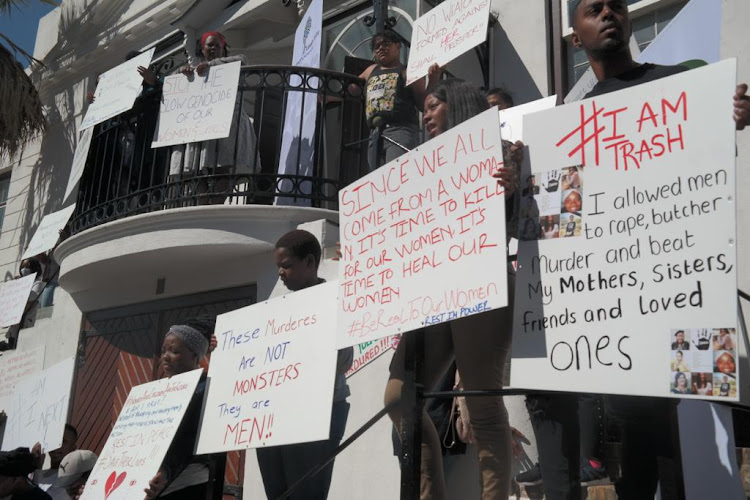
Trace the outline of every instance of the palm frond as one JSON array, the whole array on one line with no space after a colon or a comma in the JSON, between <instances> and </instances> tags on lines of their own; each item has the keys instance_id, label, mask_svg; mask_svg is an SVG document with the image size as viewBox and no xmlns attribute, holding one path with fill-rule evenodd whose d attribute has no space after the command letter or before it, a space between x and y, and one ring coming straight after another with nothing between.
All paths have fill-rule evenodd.
<instances>
[{"instance_id":1,"label":"palm frond","mask_svg":"<svg viewBox=\"0 0 750 500\"><path fill-rule=\"evenodd\" d=\"M3 111L0 115L0 156L7 155L12 156L27 142L46 129L47 122L43 112L43 107L37 90L14 54L0 43L0 107ZM32 62L41 63L14 44L4 35L0 33L0 37L15 51L28 59Z\"/></svg>"},{"instance_id":2,"label":"palm frond","mask_svg":"<svg viewBox=\"0 0 750 500\"><path fill-rule=\"evenodd\" d=\"M11 14L13 9L19 9L23 5L27 5L29 2L29 0L0 0L0 13L7 14ZM42 2L50 5L59 6L62 2L59 0L39 0Z\"/></svg>"}]
</instances>

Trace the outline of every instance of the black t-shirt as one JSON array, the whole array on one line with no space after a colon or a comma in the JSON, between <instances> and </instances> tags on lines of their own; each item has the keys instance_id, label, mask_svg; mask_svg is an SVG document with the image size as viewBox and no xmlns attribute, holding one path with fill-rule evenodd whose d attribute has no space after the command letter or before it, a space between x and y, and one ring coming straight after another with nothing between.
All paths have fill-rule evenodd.
<instances>
[{"instance_id":1,"label":"black t-shirt","mask_svg":"<svg viewBox=\"0 0 750 500\"><path fill-rule=\"evenodd\" d=\"M615 77L608 78L597 83L590 92L585 95L585 98L593 97L628 88L683 72L689 69L684 66L663 66L645 63Z\"/></svg>"},{"instance_id":2,"label":"black t-shirt","mask_svg":"<svg viewBox=\"0 0 750 500\"><path fill-rule=\"evenodd\" d=\"M51 496L49 495L38 487L33 488L23 493L17 493L13 494L10 498L12 500L52 500Z\"/></svg>"}]
</instances>

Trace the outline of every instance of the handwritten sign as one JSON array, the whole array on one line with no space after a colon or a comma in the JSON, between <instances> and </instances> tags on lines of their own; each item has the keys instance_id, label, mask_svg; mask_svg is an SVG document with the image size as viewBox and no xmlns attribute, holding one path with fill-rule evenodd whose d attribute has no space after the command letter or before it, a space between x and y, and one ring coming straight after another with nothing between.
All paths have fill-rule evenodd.
<instances>
[{"instance_id":1,"label":"handwritten sign","mask_svg":"<svg viewBox=\"0 0 750 500\"><path fill-rule=\"evenodd\" d=\"M505 306L507 302L507 292L504 190L491 176L503 163L498 112L491 109L442 134L341 190L339 194L342 258L340 271L338 347L357 344Z\"/></svg>"},{"instance_id":2,"label":"handwritten sign","mask_svg":"<svg viewBox=\"0 0 750 500\"><path fill-rule=\"evenodd\" d=\"M395 335L382 338L378 340L361 343L354 346L354 357L352 365L346 373L347 379L361 370L382 355L397 347L401 336Z\"/></svg>"},{"instance_id":3,"label":"handwritten sign","mask_svg":"<svg viewBox=\"0 0 750 500\"><path fill-rule=\"evenodd\" d=\"M529 148L533 176L522 183L523 193L511 376L513 387L602 393L725 399L737 399L739 366L736 321L735 136L732 101L735 85L735 61L727 61L642 85L525 117L524 132Z\"/></svg>"},{"instance_id":4,"label":"handwritten sign","mask_svg":"<svg viewBox=\"0 0 750 500\"><path fill-rule=\"evenodd\" d=\"M77 205L73 204L56 212L46 215L41 221L29 244L22 257L24 259L35 256L48 250L54 247L59 238L59 232L66 226Z\"/></svg>"},{"instance_id":5,"label":"handwritten sign","mask_svg":"<svg viewBox=\"0 0 750 500\"><path fill-rule=\"evenodd\" d=\"M84 119L79 130L84 130L131 109L142 88L143 79L136 69L140 66L149 67L155 48L151 49L135 57L100 75L94 95L95 101L89 105Z\"/></svg>"},{"instance_id":6,"label":"handwritten sign","mask_svg":"<svg viewBox=\"0 0 750 500\"><path fill-rule=\"evenodd\" d=\"M428 69L434 63L442 66L485 41L487 34L491 4L490 0L450 0L440 4L416 20L413 25L411 45L407 69L407 85L427 75Z\"/></svg>"},{"instance_id":7,"label":"handwritten sign","mask_svg":"<svg viewBox=\"0 0 750 500\"><path fill-rule=\"evenodd\" d=\"M9 326L17 324L21 321L33 286L37 275L35 274L0 283L0 325L5 326Z\"/></svg>"},{"instance_id":8,"label":"handwritten sign","mask_svg":"<svg viewBox=\"0 0 750 500\"><path fill-rule=\"evenodd\" d=\"M306 442L327 439L329 435L337 352L335 348L336 304L337 282L329 282L221 315L217 318L216 333L219 347L213 352L209 370L209 392L203 411L202 425L197 447L198 454Z\"/></svg>"},{"instance_id":9,"label":"handwritten sign","mask_svg":"<svg viewBox=\"0 0 750 500\"><path fill-rule=\"evenodd\" d=\"M202 368L186 373L140 385L132 388L89 478L81 500L122 500L143 497L149 481L157 474L187 409L201 376Z\"/></svg>"},{"instance_id":10,"label":"handwritten sign","mask_svg":"<svg viewBox=\"0 0 750 500\"><path fill-rule=\"evenodd\" d=\"M13 350L4 352L0 357L0 412L8 412L12 403L12 397L16 384L28 377L37 374L42 371L44 362L45 346L41 346L27 351L21 351Z\"/></svg>"},{"instance_id":11,"label":"handwritten sign","mask_svg":"<svg viewBox=\"0 0 750 500\"><path fill-rule=\"evenodd\" d=\"M202 77L196 75L189 77L182 74L171 75L165 78L159 115L152 148L228 137L235 105L239 80L241 61L234 62L210 67L207 74Z\"/></svg>"},{"instance_id":12,"label":"handwritten sign","mask_svg":"<svg viewBox=\"0 0 750 500\"><path fill-rule=\"evenodd\" d=\"M70 174L63 199L67 200L78 184L80 180L84 170L90 147L91 140L93 135L93 128L90 128L83 131L78 142L74 155Z\"/></svg>"},{"instance_id":13,"label":"handwritten sign","mask_svg":"<svg viewBox=\"0 0 750 500\"><path fill-rule=\"evenodd\" d=\"M13 395L1 450L6 451L21 447L30 448L39 441L44 452L58 449L62 444L64 429L68 413L71 387L74 370L74 358L71 357L39 373L35 376L27 377L16 384Z\"/></svg>"}]
</instances>

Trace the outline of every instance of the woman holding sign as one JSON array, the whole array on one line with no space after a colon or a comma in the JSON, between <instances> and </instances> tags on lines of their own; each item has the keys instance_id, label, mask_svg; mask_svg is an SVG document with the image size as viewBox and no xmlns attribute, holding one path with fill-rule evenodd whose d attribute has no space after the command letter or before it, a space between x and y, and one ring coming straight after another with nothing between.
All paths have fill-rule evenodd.
<instances>
[{"instance_id":1,"label":"woman holding sign","mask_svg":"<svg viewBox=\"0 0 750 500\"><path fill-rule=\"evenodd\" d=\"M250 118L242 108L242 93L238 91L228 138L192 143L181 146L175 146L172 151L170 161L170 176L193 177L197 175L221 175L219 179L210 184L206 179L199 179L194 189L191 183L187 183L192 192L187 195L204 195L210 192L223 194L219 196L202 196L197 199L197 204L219 204L223 203L230 188L230 180L236 174L247 174L260 170L255 133L250 122ZM229 56L227 50L227 41L220 32L210 31L202 35L197 53L200 62L194 66L186 65L179 69L187 78L195 74L201 78L209 75L210 68L216 66L238 61L246 65L246 59L244 55Z\"/></svg>"},{"instance_id":2,"label":"woman holding sign","mask_svg":"<svg viewBox=\"0 0 750 500\"><path fill-rule=\"evenodd\" d=\"M424 338L424 383L426 388L432 388L454 359L466 390L501 389L504 365L510 349L513 306L513 276L509 275L509 305L505 308L468 316L445 323L427 327ZM481 478L483 500L509 498L511 466L511 431L502 396L465 398L471 418L470 422L477 448ZM439 82L424 100L424 126L431 138L488 109L487 99L479 90L460 80L450 79ZM446 495L439 436L432 421L423 413L421 498L444 499ZM386 405L400 399L403 386L405 366L404 342L400 342L391 364L391 375L384 394ZM510 167L503 168L496 174L507 195L512 195L517 185L517 167L510 157L510 143L503 143L503 152ZM390 415L397 427L401 420L400 409L397 405ZM510 218L514 211L511 206L505 214ZM513 224L507 223L510 235Z\"/></svg>"},{"instance_id":3,"label":"woman holding sign","mask_svg":"<svg viewBox=\"0 0 750 500\"><path fill-rule=\"evenodd\" d=\"M181 423L167 452L159 472L149 483L149 488L145 489L146 499L159 498L163 499L198 500L206 500L210 483L211 455L194 456L193 451L199 428L199 424L207 377L204 371ZM162 368L165 377L169 377L197 369L202 358L206 356L216 320L207 316L187 320L184 324L171 326L163 341L161 355Z\"/></svg>"},{"instance_id":4,"label":"woman holding sign","mask_svg":"<svg viewBox=\"0 0 750 500\"><path fill-rule=\"evenodd\" d=\"M418 117L417 113L420 109L426 93L424 78L414 82L410 86L406 86L406 67L400 62L401 38L393 31L388 30L378 33L371 39L371 45L376 61L358 76L366 82L366 103L365 110L368 124L372 130L368 152L369 170L374 170L417 146L419 142ZM428 77L430 85L439 78L442 70L436 63L430 67Z\"/></svg>"}]
</instances>

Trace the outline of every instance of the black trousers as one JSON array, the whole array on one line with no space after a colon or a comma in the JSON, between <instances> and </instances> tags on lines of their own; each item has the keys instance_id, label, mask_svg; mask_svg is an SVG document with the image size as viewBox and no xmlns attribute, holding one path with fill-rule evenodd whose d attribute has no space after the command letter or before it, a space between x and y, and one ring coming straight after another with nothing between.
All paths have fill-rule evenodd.
<instances>
[{"instance_id":1,"label":"black trousers","mask_svg":"<svg viewBox=\"0 0 750 500\"><path fill-rule=\"evenodd\" d=\"M350 406L346 401L333 402L331 422L331 431L329 440L264 448L257 448L257 458L267 498L273 500L279 497L284 493L308 472L331 454L339 446L344 434ZM328 495L334 464L332 460L326 467L313 477L307 480L290 496L290 500L325 500Z\"/></svg>"},{"instance_id":2,"label":"black trousers","mask_svg":"<svg viewBox=\"0 0 750 500\"><path fill-rule=\"evenodd\" d=\"M676 401L671 399L623 396L611 396L606 398L606 410L619 426L622 438L621 476L616 485L619 500L634 500L653 499L660 477L662 481L662 498L673 500L685 499L682 480L676 410ZM545 494L549 500L579 500L581 496L580 473L580 456L589 458L596 455L591 433L598 428L595 419L595 401L592 396L561 393L549 393L529 396L526 402L536 439Z\"/></svg>"}]
</instances>

